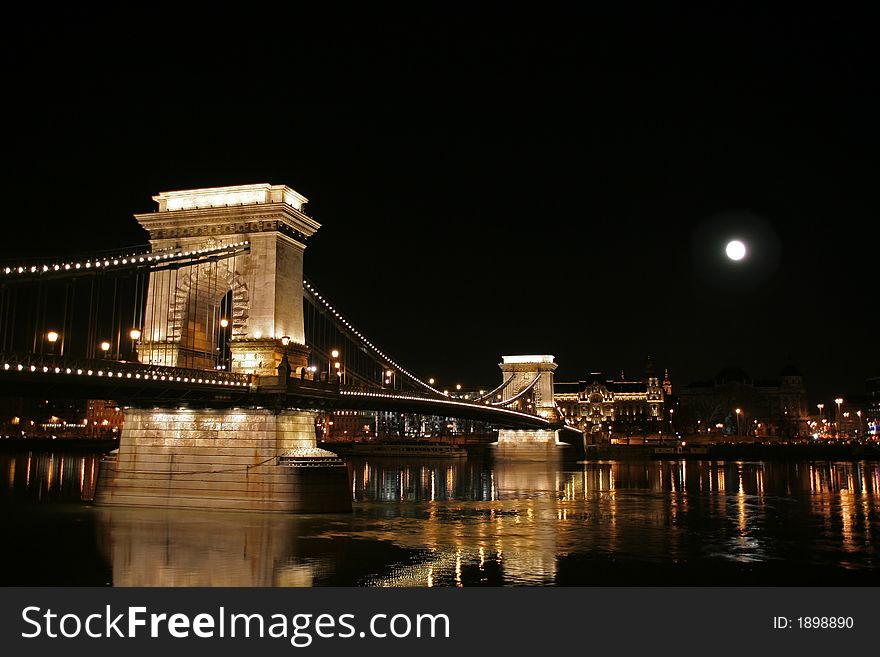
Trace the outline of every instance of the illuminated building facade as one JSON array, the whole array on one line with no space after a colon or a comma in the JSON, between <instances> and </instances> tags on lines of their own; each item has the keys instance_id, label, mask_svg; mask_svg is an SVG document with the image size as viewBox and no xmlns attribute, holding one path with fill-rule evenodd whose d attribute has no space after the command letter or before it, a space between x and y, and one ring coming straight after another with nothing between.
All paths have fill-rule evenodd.
<instances>
[{"instance_id":1,"label":"illuminated building facade","mask_svg":"<svg viewBox=\"0 0 880 657\"><path fill-rule=\"evenodd\" d=\"M606 378L601 372L593 372L586 379L575 382L559 382L554 385L554 400L569 424L590 433L606 432L633 435L656 433L665 429L667 399L672 395L672 387L667 370L662 381L657 375L649 358L643 380L627 380L622 371L620 379L615 380Z\"/></svg>"},{"instance_id":2,"label":"illuminated building facade","mask_svg":"<svg viewBox=\"0 0 880 657\"><path fill-rule=\"evenodd\" d=\"M377 412L352 410L336 410L317 415L317 431L318 439L323 442L342 442L368 440L376 437Z\"/></svg>"},{"instance_id":3,"label":"illuminated building facade","mask_svg":"<svg viewBox=\"0 0 880 657\"><path fill-rule=\"evenodd\" d=\"M865 410L866 422L865 427L868 433L875 436L880 435L880 376L867 379L865 383L867 392L867 401Z\"/></svg>"},{"instance_id":4,"label":"illuminated building facade","mask_svg":"<svg viewBox=\"0 0 880 657\"><path fill-rule=\"evenodd\" d=\"M686 433L715 432L730 435L740 435L792 437L809 433L809 411L807 395L802 374L794 367L788 366L774 379L754 379L746 372L737 368L731 368L720 371L713 380L691 383L680 390L681 415L677 419Z\"/></svg>"},{"instance_id":5,"label":"illuminated building facade","mask_svg":"<svg viewBox=\"0 0 880 657\"><path fill-rule=\"evenodd\" d=\"M117 435L121 432L124 422L124 412L114 401L98 400L88 400L85 421L88 436L102 436Z\"/></svg>"}]
</instances>

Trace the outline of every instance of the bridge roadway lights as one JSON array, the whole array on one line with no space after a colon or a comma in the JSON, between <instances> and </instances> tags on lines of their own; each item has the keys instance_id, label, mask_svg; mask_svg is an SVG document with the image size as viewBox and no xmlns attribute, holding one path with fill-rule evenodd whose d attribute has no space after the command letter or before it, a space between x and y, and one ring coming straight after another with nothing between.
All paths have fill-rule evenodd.
<instances>
[{"instance_id":1,"label":"bridge roadway lights","mask_svg":"<svg viewBox=\"0 0 880 657\"><path fill-rule=\"evenodd\" d=\"M351 510L350 486L347 465L333 453L316 447L315 412L265 409L132 409L126 409L119 449L101 462L95 504L105 506L161 507L304 513L347 512Z\"/></svg>"}]
</instances>

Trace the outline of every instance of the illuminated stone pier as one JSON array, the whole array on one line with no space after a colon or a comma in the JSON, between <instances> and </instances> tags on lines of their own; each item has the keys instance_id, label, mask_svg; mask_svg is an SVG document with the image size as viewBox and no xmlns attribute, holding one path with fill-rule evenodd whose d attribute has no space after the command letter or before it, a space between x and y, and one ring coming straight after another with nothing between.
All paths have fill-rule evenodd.
<instances>
[{"instance_id":1,"label":"illuminated stone pier","mask_svg":"<svg viewBox=\"0 0 880 657\"><path fill-rule=\"evenodd\" d=\"M278 368L285 356L295 377L307 364L309 351L304 343L302 266L306 239L321 226L302 211L307 199L287 186L260 184L162 193L157 196L158 212L135 216L149 234L153 251L197 251L207 245L234 248L236 256L216 259L179 269L165 269L151 272L138 348L139 359L145 363L211 370L218 366L216 352L228 349L229 357L221 367L252 376L254 392L283 393L286 386L279 379ZM308 409L266 408L229 408L221 402L216 408L126 408L119 450L102 463L95 501L99 505L112 505L300 512L343 512L351 509L347 467L334 453L316 447L315 414Z\"/></svg>"},{"instance_id":2,"label":"illuminated stone pier","mask_svg":"<svg viewBox=\"0 0 880 657\"><path fill-rule=\"evenodd\" d=\"M518 355L503 357L500 367L502 371L502 382L507 382L500 392L502 403L506 403L507 407L534 413L555 422L559 419L553 396L553 373L557 366L552 355ZM558 440L558 431L534 429L520 430L500 429L494 452L495 459L517 461L547 461L560 458L560 448L565 445Z\"/></svg>"},{"instance_id":3,"label":"illuminated stone pier","mask_svg":"<svg viewBox=\"0 0 880 657\"><path fill-rule=\"evenodd\" d=\"M264 409L228 410L127 409L118 453L102 462L95 502L102 505L109 505L301 512L347 511L351 508L347 467L335 454L315 447L314 413L302 411L272 411Z\"/></svg>"}]
</instances>

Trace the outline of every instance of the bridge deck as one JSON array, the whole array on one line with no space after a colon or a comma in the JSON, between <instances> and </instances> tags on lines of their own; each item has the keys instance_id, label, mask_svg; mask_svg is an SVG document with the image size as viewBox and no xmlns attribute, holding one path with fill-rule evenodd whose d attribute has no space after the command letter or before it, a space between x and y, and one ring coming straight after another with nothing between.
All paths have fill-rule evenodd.
<instances>
[{"instance_id":1,"label":"bridge deck","mask_svg":"<svg viewBox=\"0 0 880 657\"><path fill-rule=\"evenodd\" d=\"M198 370L94 359L70 359L57 356L37 355L0 354L0 396L51 396L74 399L109 399L129 405L165 405L181 403L215 407L242 406L261 406L274 408L333 409L391 411L471 419L501 426L525 428L550 428L550 423L541 417L489 405L406 391L372 391L341 388L337 382L325 382L304 378L293 378L281 385L276 377L259 377L227 372Z\"/></svg>"}]
</instances>

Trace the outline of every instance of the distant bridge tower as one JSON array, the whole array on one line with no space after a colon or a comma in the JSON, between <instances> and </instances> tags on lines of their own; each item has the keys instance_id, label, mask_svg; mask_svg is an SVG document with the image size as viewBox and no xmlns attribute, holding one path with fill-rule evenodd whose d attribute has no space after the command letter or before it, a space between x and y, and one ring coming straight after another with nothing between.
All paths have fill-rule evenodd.
<instances>
[{"instance_id":1,"label":"distant bridge tower","mask_svg":"<svg viewBox=\"0 0 880 657\"><path fill-rule=\"evenodd\" d=\"M187 250L248 241L249 252L193 266L151 272L139 356L142 362L202 369L214 368L217 334L229 339L232 371L273 376L286 350L293 368L307 366L302 296L303 258L306 242L321 226L302 211L307 199L286 185L257 184L165 192L152 197L158 204L158 212L134 215L149 234L153 252L170 249ZM285 350L281 338L286 335L290 340ZM225 324L223 333L219 329L221 319Z\"/></svg>"},{"instance_id":2,"label":"distant bridge tower","mask_svg":"<svg viewBox=\"0 0 880 657\"><path fill-rule=\"evenodd\" d=\"M534 412L542 417L554 422L559 419L554 400L554 372L557 366L552 355L518 355L514 356L503 356L499 366L502 372L502 381L511 381L502 391L502 403L515 397L528 387L532 388L533 394Z\"/></svg>"},{"instance_id":3,"label":"distant bridge tower","mask_svg":"<svg viewBox=\"0 0 880 657\"><path fill-rule=\"evenodd\" d=\"M506 384L501 392L502 398L500 403L508 402L525 395L531 389L534 408L527 409L555 423L560 420L553 396L553 373L557 367L553 355L515 355L503 357L499 366L502 372L502 382ZM558 430L519 430L501 429L496 447L496 457L503 460L545 461L558 457L558 447L563 444L558 439Z\"/></svg>"}]
</instances>

